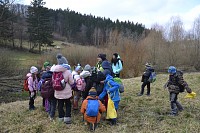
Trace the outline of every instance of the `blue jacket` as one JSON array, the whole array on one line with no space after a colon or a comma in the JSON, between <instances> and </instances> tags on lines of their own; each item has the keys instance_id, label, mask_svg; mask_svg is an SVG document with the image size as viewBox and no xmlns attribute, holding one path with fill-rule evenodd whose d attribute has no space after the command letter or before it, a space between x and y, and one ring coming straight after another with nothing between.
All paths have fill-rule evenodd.
<instances>
[{"instance_id":1,"label":"blue jacket","mask_svg":"<svg viewBox=\"0 0 200 133\"><path fill-rule=\"evenodd\" d=\"M117 60L118 58L118 61L115 66L114 63L112 63L112 67L114 75L115 74L119 74L122 70L123 68L122 63L120 59L120 56L118 54Z\"/></svg>"},{"instance_id":2,"label":"blue jacket","mask_svg":"<svg viewBox=\"0 0 200 133\"><path fill-rule=\"evenodd\" d=\"M113 102L116 102L121 100L120 95L119 88L119 84L115 82L114 81L112 76L108 74L106 77L105 82L104 80L104 85L103 92L99 95L99 99L103 99L106 95L107 93L111 95L110 96Z\"/></svg>"}]
</instances>

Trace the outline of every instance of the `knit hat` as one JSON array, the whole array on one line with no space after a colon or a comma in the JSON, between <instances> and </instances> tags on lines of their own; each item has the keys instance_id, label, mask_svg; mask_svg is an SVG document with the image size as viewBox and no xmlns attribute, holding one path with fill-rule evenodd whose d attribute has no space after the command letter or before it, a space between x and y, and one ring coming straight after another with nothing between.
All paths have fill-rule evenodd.
<instances>
[{"instance_id":1,"label":"knit hat","mask_svg":"<svg viewBox=\"0 0 200 133\"><path fill-rule=\"evenodd\" d=\"M150 63L146 63L145 66L147 67L151 67L151 64Z\"/></svg>"},{"instance_id":2,"label":"knit hat","mask_svg":"<svg viewBox=\"0 0 200 133\"><path fill-rule=\"evenodd\" d=\"M50 69L51 64L50 66L50 62L46 61L46 63L45 61L43 65L45 69L46 68L49 67Z\"/></svg>"},{"instance_id":3,"label":"knit hat","mask_svg":"<svg viewBox=\"0 0 200 133\"><path fill-rule=\"evenodd\" d=\"M91 71L91 67L88 63L86 66L85 64L84 70L87 71Z\"/></svg>"},{"instance_id":4,"label":"knit hat","mask_svg":"<svg viewBox=\"0 0 200 133\"><path fill-rule=\"evenodd\" d=\"M106 54L99 54L98 57L99 58L103 59L101 60L106 60Z\"/></svg>"},{"instance_id":5,"label":"knit hat","mask_svg":"<svg viewBox=\"0 0 200 133\"><path fill-rule=\"evenodd\" d=\"M32 66L30 69L30 73L32 73L32 74L39 71L38 70L35 66Z\"/></svg>"},{"instance_id":6,"label":"knit hat","mask_svg":"<svg viewBox=\"0 0 200 133\"><path fill-rule=\"evenodd\" d=\"M57 54L56 59L57 57L57 61L59 65L65 64L69 64L68 63L67 59L63 56L61 55L63 54Z\"/></svg>"},{"instance_id":7,"label":"knit hat","mask_svg":"<svg viewBox=\"0 0 200 133\"><path fill-rule=\"evenodd\" d=\"M95 88L93 86L89 91L88 95L90 96L94 96L93 97L97 96L97 92Z\"/></svg>"},{"instance_id":8,"label":"knit hat","mask_svg":"<svg viewBox=\"0 0 200 133\"><path fill-rule=\"evenodd\" d=\"M76 65L75 71L77 72L82 70L82 68L79 64L77 67Z\"/></svg>"}]
</instances>

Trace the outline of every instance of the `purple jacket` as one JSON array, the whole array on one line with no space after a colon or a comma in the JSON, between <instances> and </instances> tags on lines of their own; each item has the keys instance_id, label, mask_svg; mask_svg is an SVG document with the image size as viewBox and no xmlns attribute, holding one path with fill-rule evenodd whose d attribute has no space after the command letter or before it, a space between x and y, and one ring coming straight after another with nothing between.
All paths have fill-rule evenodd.
<instances>
[{"instance_id":1,"label":"purple jacket","mask_svg":"<svg viewBox=\"0 0 200 133\"><path fill-rule=\"evenodd\" d=\"M28 87L30 92L33 92L34 90L38 90L38 81L36 76L35 75L35 79L33 82L33 78L31 73L29 73L25 76L29 77L28 80Z\"/></svg>"}]
</instances>

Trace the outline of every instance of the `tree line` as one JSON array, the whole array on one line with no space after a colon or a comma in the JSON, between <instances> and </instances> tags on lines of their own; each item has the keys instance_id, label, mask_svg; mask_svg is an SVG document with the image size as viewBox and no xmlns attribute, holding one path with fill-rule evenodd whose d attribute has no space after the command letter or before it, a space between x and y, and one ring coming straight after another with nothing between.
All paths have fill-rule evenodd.
<instances>
[{"instance_id":1,"label":"tree line","mask_svg":"<svg viewBox=\"0 0 200 133\"><path fill-rule=\"evenodd\" d=\"M33 0L30 4L30 6L19 4L14 4L14 1L10 0L0 0L0 43L4 46L11 46L14 48L18 47L21 48L25 47L32 51L37 48L41 52L41 47L48 46L52 46L53 40L56 39L60 40L74 43L78 43L82 45L96 45L94 46L104 45L108 44L109 39L113 37L113 33L121 34L125 37L128 37L135 41L139 40L142 37L146 36L146 33L144 36L145 26L138 23L134 23L129 21L121 22L119 20L113 21L109 18L101 17L97 17L93 15L89 15L83 14L67 9L64 10L60 9L55 10L44 7L46 3L41 0ZM23 44L24 39L30 43L26 44ZM19 46L16 45L16 39L20 42L18 42Z\"/></svg>"}]
</instances>

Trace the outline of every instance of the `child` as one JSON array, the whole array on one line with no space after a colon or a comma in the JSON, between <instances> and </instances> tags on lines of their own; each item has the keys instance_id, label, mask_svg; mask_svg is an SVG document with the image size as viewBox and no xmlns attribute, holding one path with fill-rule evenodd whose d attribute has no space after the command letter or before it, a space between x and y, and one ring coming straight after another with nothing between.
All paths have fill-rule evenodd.
<instances>
[{"instance_id":1,"label":"child","mask_svg":"<svg viewBox=\"0 0 200 133\"><path fill-rule=\"evenodd\" d=\"M81 96L81 93L82 87L86 84L82 82L82 77L81 79L80 74L82 71L82 67L78 64L75 68L74 72L73 70L72 72L72 76L74 80L75 84L74 88L73 86L74 94L73 109L76 110L78 110L78 103Z\"/></svg>"},{"instance_id":2,"label":"child","mask_svg":"<svg viewBox=\"0 0 200 133\"><path fill-rule=\"evenodd\" d=\"M47 60L46 62L44 62L43 66L44 68L42 72L41 73L41 77L39 83L38 84L38 88L40 92L41 90L42 84L46 78L48 78L52 77L52 72L50 72L51 65L50 64ZM43 98L43 103L42 104L45 109L46 112L49 112L49 102L47 98Z\"/></svg>"},{"instance_id":3,"label":"child","mask_svg":"<svg viewBox=\"0 0 200 133\"><path fill-rule=\"evenodd\" d=\"M99 95L99 99L102 100L103 100L103 98L107 95L105 94L109 94L111 99L114 103L115 108L116 112L118 110L118 106L121 99L120 96L119 88L119 84L115 82L114 83L113 77L108 74L107 73L106 78L104 82L104 87L103 92ZM115 125L116 123L116 118L112 119L111 120L111 125Z\"/></svg>"},{"instance_id":4,"label":"child","mask_svg":"<svg viewBox=\"0 0 200 133\"><path fill-rule=\"evenodd\" d=\"M80 74L80 76L82 79L83 77L86 84L85 89L82 93L82 96L83 100L87 98L89 91L93 85L92 73L91 72L91 67L89 64L85 65L84 69Z\"/></svg>"},{"instance_id":5,"label":"child","mask_svg":"<svg viewBox=\"0 0 200 133\"><path fill-rule=\"evenodd\" d=\"M105 112L106 110L105 106L101 103L102 102L98 100L96 89L93 87L92 87L89 92L88 96L87 97L83 102L81 108L81 113L84 114L84 120L86 120L90 125L90 130L94 131L101 118L101 113ZM89 113L92 112L94 113ZM93 103L95 104L92 104Z\"/></svg>"},{"instance_id":6,"label":"child","mask_svg":"<svg viewBox=\"0 0 200 133\"><path fill-rule=\"evenodd\" d=\"M151 66L151 64L147 63L145 64L146 70L142 76L142 78L141 82L144 82L142 84L140 94L139 92L138 96L142 96L143 95L145 86L147 86L147 94L145 95L150 96L150 84L149 79L152 72L154 72L154 70Z\"/></svg>"},{"instance_id":7,"label":"child","mask_svg":"<svg viewBox=\"0 0 200 133\"><path fill-rule=\"evenodd\" d=\"M188 84L184 81L183 77L183 73L181 71L177 71L175 67L174 66L170 66L168 70L169 75L169 79L167 83L165 84L164 88L168 87L168 90L170 94L171 113L170 114L170 115L175 116L178 114L178 111L182 111L183 109L182 105L177 101L178 97L178 95L181 91L182 92L186 89L187 92L190 93L193 91L188 87Z\"/></svg>"},{"instance_id":8,"label":"child","mask_svg":"<svg viewBox=\"0 0 200 133\"><path fill-rule=\"evenodd\" d=\"M71 72L65 66L65 64L68 64L68 62L66 58L60 54L57 55L57 60L58 64L54 67L54 72L62 72L63 74L64 80L66 84L64 89L59 91L55 90L54 95L57 100L58 104L58 107L59 121L63 121L64 119L64 123L69 124L71 124L71 103L70 99L72 96L72 94L71 85L74 84L74 80L73 80ZM65 112L64 110L64 106L66 110Z\"/></svg>"},{"instance_id":9,"label":"child","mask_svg":"<svg viewBox=\"0 0 200 133\"><path fill-rule=\"evenodd\" d=\"M30 69L30 73L27 74L28 80L28 85L30 98L29 103L29 110L34 110L35 108L34 104L34 100L36 96L36 92L38 84L37 75L36 77L38 70L35 66L32 66Z\"/></svg>"}]
</instances>

